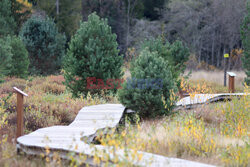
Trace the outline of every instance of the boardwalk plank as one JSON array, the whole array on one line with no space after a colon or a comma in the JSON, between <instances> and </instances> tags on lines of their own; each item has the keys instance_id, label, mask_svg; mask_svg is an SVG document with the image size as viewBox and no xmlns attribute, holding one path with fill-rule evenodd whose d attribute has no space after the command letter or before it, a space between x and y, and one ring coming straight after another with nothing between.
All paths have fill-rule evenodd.
<instances>
[{"instance_id":1,"label":"boardwalk plank","mask_svg":"<svg viewBox=\"0 0 250 167\"><path fill-rule=\"evenodd\" d=\"M240 97L245 95L249 95L250 94L240 93L223 93L221 94L195 94L194 97L191 97L189 96L182 99L176 103L177 108L176 109L184 108L188 109L189 108L197 107L198 105L210 103L220 101L222 101L226 99L232 99L234 97Z\"/></svg>"},{"instance_id":2,"label":"boardwalk plank","mask_svg":"<svg viewBox=\"0 0 250 167\"><path fill-rule=\"evenodd\" d=\"M70 158L66 155L70 152L76 152L76 159L80 153L85 155L88 157L85 163L87 163L91 165L95 165L93 161L94 149L100 150L104 150L108 151L109 147L105 147L100 145L96 145L93 147L81 140L83 136L88 137L95 135L96 131L108 127L116 127L121 119L126 108L120 104L104 104L93 106L85 107L81 109L73 122L68 126L55 126L44 128L39 129L29 134L22 136L17 139L17 149L31 155L40 155L41 153L45 153L45 148L49 146L50 152L49 156L53 156L53 152L58 151L61 158L69 159ZM146 166L159 167L172 166L176 167L180 166L193 167L212 167L208 165L195 162L189 161L173 158L169 158L159 155L142 152L143 156L142 161L134 162L134 165ZM119 159L122 160L125 154L123 150L119 151ZM152 162L147 162L152 159ZM112 154L110 154L111 158L112 160Z\"/></svg>"}]
</instances>

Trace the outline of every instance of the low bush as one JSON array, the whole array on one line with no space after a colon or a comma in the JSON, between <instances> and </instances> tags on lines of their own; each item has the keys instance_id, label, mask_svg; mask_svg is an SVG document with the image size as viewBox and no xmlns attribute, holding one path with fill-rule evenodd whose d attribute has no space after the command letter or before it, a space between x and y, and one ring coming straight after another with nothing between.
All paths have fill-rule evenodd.
<instances>
[{"instance_id":1,"label":"low bush","mask_svg":"<svg viewBox=\"0 0 250 167\"><path fill-rule=\"evenodd\" d=\"M64 93L65 89L65 86L64 85L60 85L55 83L45 83L47 82L43 83L41 86L41 89L46 93L50 93L58 95Z\"/></svg>"},{"instance_id":2,"label":"low bush","mask_svg":"<svg viewBox=\"0 0 250 167\"><path fill-rule=\"evenodd\" d=\"M171 71L167 67L167 63L155 52L151 52L147 49L142 51L138 58L132 63L130 68L131 74L132 79L124 83L123 89L119 90L119 99L122 104L131 109L139 112L140 117L153 117L166 114L173 107L174 103L174 99L172 95L175 92L176 88L173 77ZM145 83L141 83L142 80Z\"/></svg>"},{"instance_id":3,"label":"low bush","mask_svg":"<svg viewBox=\"0 0 250 167\"><path fill-rule=\"evenodd\" d=\"M6 95L10 93L13 93L14 91L13 87L16 87L22 90L24 90L26 88L27 84L26 80L18 78L13 78L7 77L6 79L5 77L5 82L1 84L0 95L0 97Z\"/></svg>"},{"instance_id":4,"label":"low bush","mask_svg":"<svg viewBox=\"0 0 250 167\"><path fill-rule=\"evenodd\" d=\"M25 130L28 132L31 132L43 127L48 127L57 124L59 124L59 120L58 118L53 116L51 112L46 112L46 113L39 110L30 109L27 109L24 113Z\"/></svg>"}]
</instances>

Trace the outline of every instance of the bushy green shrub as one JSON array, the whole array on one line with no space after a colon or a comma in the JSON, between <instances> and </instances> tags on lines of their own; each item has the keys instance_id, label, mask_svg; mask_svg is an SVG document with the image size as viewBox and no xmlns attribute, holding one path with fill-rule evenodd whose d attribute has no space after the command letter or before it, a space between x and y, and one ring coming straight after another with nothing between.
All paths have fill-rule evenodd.
<instances>
[{"instance_id":1,"label":"bushy green shrub","mask_svg":"<svg viewBox=\"0 0 250 167\"><path fill-rule=\"evenodd\" d=\"M250 2L248 2L247 5L247 14L243 22L242 27L241 34L244 51L244 54L242 58L243 66L247 76L245 79L246 84L249 85L250 85Z\"/></svg>"},{"instance_id":2,"label":"bushy green shrub","mask_svg":"<svg viewBox=\"0 0 250 167\"><path fill-rule=\"evenodd\" d=\"M15 20L14 22L14 17L10 14L12 14L11 11L11 1L7 0L1 0L0 3L0 26L1 24L0 29L0 37L2 37L10 34L14 34L15 29L16 25Z\"/></svg>"},{"instance_id":3,"label":"bushy green shrub","mask_svg":"<svg viewBox=\"0 0 250 167\"><path fill-rule=\"evenodd\" d=\"M182 42L178 40L171 44L167 41L165 41L161 38L156 38L158 39L151 39L147 40L143 43L141 48L142 50L146 48L147 48L152 52L158 52L158 55L168 62L168 64L170 68L175 81L177 81L179 76L183 73L186 67L185 63L188 59L190 54L188 48L184 46Z\"/></svg>"},{"instance_id":4,"label":"bushy green shrub","mask_svg":"<svg viewBox=\"0 0 250 167\"><path fill-rule=\"evenodd\" d=\"M3 76L8 75L12 66L11 65L12 57L13 55L11 51L11 47L8 42L7 43L5 38L0 38L0 80L2 80Z\"/></svg>"},{"instance_id":5,"label":"bushy green shrub","mask_svg":"<svg viewBox=\"0 0 250 167\"><path fill-rule=\"evenodd\" d=\"M7 39L7 41L9 44L11 48L12 57L11 62L11 67L8 74L10 76L15 76L20 78L24 78L27 77L28 73L29 60L28 53L28 52L25 47L21 39L20 38L15 36L11 37L9 36Z\"/></svg>"},{"instance_id":6,"label":"bushy green shrub","mask_svg":"<svg viewBox=\"0 0 250 167\"><path fill-rule=\"evenodd\" d=\"M66 40L64 35L60 34L55 24L52 20L47 17L45 18L36 17L32 17L26 21L23 25L20 32L20 36L24 43L29 53L30 63L30 69L31 74L43 75L56 73L60 69L62 57L64 56L65 50L65 44Z\"/></svg>"},{"instance_id":7,"label":"bushy green shrub","mask_svg":"<svg viewBox=\"0 0 250 167\"><path fill-rule=\"evenodd\" d=\"M140 53L138 58L133 62L132 62L130 70L132 79L131 81L127 80L123 85L122 89L118 91L119 99L122 104L128 108L138 112L141 117L153 117L161 115L167 114L172 107L174 103L174 99L172 94L176 89L175 83L171 72L163 58L159 56L157 52L150 52L147 48ZM153 85L149 86L149 83L153 84L151 83L154 82ZM155 80L159 80L156 83Z\"/></svg>"},{"instance_id":8,"label":"bushy green shrub","mask_svg":"<svg viewBox=\"0 0 250 167\"><path fill-rule=\"evenodd\" d=\"M95 77L98 79L102 79L105 83L107 79L117 79L121 78L122 74L121 65L122 67L122 56L119 55L118 45L116 39L116 35L111 32L111 27L107 23L107 19L102 19L94 13L88 16L88 22L82 22L78 31L71 40L70 44L69 49L65 58L64 65L65 75L64 73L65 81L66 85L75 97L79 96L81 94L85 95L89 92L92 94L98 94L102 91L99 89L88 89L86 79L89 77ZM108 93L116 89L107 89L103 91Z\"/></svg>"}]
</instances>

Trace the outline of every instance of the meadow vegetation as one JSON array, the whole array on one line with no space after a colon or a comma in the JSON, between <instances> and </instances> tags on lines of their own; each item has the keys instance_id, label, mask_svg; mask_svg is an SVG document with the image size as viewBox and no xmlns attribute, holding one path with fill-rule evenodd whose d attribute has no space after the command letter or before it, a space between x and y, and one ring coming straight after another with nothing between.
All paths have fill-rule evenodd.
<instances>
[{"instance_id":1,"label":"meadow vegetation","mask_svg":"<svg viewBox=\"0 0 250 167\"><path fill-rule=\"evenodd\" d=\"M56 125L68 125L74 120L76 115L81 108L85 106L98 104L111 103L118 103L117 98L112 96L105 96L105 98L93 97L89 94L84 98L81 95L81 97L77 99L72 99L71 96L72 96L65 88L63 84L64 79L62 75L57 76L37 77L30 77L26 80L17 78L5 78L5 82L0 85L0 125L1 123L0 130L0 141L1 145L0 152L0 167L2 163L3 164L14 166L19 166L22 161L25 165L31 166L32 162L28 162L26 163L24 159L16 155L15 142L16 116L16 95L13 89L14 86L19 88L25 92L29 95L24 102L24 124L25 134L29 133L39 128L51 126Z\"/></svg>"},{"instance_id":2,"label":"meadow vegetation","mask_svg":"<svg viewBox=\"0 0 250 167\"><path fill-rule=\"evenodd\" d=\"M158 118L159 119L145 119L138 121L132 125L129 122L126 127L110 135L100 137L100 142L103 146L107 145L111 146L115 149L141 150L170 157L174 157L192 160L215 165L224 166L243 166L247 167L249 164L250 153L249 140L249 125L250 115L249 111L250 107L250 97L246 95L239 99L236 97L230 101L222 102L201 106L201 107L189 110L183 109L172 112L170 116ZM194 88L195 93L208 92L212 93L205 84L201 83ZM142 159L141 155L138 152L135 156L135 160ZM249 93L249 87L245 86L245 94ZM189 92L191 97L194 92Z\"/></svg>"},{"instance_id":3,"label":"meadow vegetation","mask_svg":"<svg viewBox=\"0 0 250 167\"><path fill-rule=\"evenodd\" d=\"M198 108L190 110L182 110L171 112L170 116L153 119L140 119L137 116L133 124L127 118L126 126L118 129L114 129L107 135L100 134L97 139L101 145L108 146L113 155L120 156L116 150L123 149L127 150L128 154L133 155L130 159L125 157L119 164L125 166L131 165L131 161L138 161L143 158L139 151L144 151L158 154L170 157L176 157L211 164L227 166L245 166L249 165L249 126L250 115L249 113L250 101L249 96L245 96L240 99L235 98L231 101L217 103L202 106ZM55 166L55 164L62 166L75 165L83 163L83 157L81 163L70 154L72 162L63 161L55 154L51 159L44 154L45 162L42 158L17 155L15 149L16 97L13 93L13 86L19 87L27 93L30 97L25 98L25 133L31 132L39 128L55 125L67 125L72 122L79 110L85 106L106 103L118 103L117 97L111 95L104 98L90 95L76 99L71 99L71 93L67 91L62 83L64 79L62 75L57 76L39 77L29 77L27 80L14 78L6 78L4 83L2 83L0 89L1 101L0 105L1 127L1 133L0 164L4 165L21 166L19 165L30 166ZM192 88L197 92L209 92L213 93L213 89L209 89L204 83L200 83ZM95 159L96 163L109 158L107 152L101 152L97 151ZM183 80L183 88L188 89ZM249 88L245 87L245 93L249 92ZM193 92L189 92L191 96Z\"/></svg>"},{"instance_id":4,"label":"meadow vegetation","mask_svg":"<svg viewBox=\"0 0 250 167\"><path fill-rule=\"evenodd\" d=\"M229 9L235 4L235 13L225 9L221 14L214 11L224 9L224 0L209 3L192 0L187 2L183 0L166 3L162 0L160 4L151 5L153 0L137 1L133 2L129 0L123 3L119 1L82 2L81 8L83 12L76 14L77 20L81 14L84 21L77 26L75 16L63 17L77 5L79 0L71 4L63 0L47 3L47 1L7 0L2 0L0 6L0 38L0 166L78 166L84 163L86 157L77 158L73 152L68 154L69 161L62 161L57 152L51 157L51 149L46 147L44 153L39 157L24 156L16 153L15 139L16 119L16 97L13 87L17 87L30 95L25 99L24 108L24 134L30 133L40 128L56 125L67 125L72 122L81 108L90 105L109 103L121 103L126 107L136 111L136 114L125 117L125 125L111 130L105 135L100 133L91 145L98 144L107 148L104 152L94 149L94 162L98 165L103 161L108 162L104 165L109 167L109 161L121 166L132 166L133 162L141 161L144 157L139 151L144 151L161 155L186 159L217 165L228 166L249 166L250 162L249 132L250 128L249 66L249 22L250 4L242 0L238 3L234 0L230 3L225 3ZM173 109L176 101L185 95L194 98L196 94L206 93L210 94L228 92L227 88L223 86L223 72L215 70L225 68L242 70L243 66L246 75L241 72L237 72L236 81L236 92L246 92L241 98L236 97L231 100L202 106L190 110L186 108L180 109ZM142 40L136 42L130 38L137 36L135 30L129 28L144 16L162 26L161 34L144 36ZM122 78L138 79L128 90L129 79L117 93L117 79L119 84ZM97 88L89 89L88 77L96 77ZM146 79L159 79L158 89L153 88L157 83L152 83L151 87L144 83ZM185 72L187 66L193 69L209 69L214 72L197 71L190 74ZM113 79L115 88L108 88L106 84L109 79ZM223 55L226 51L229 55L228 64L224 60ZM167 10L160 14L152 12L156 6L158 11ZM196 19L192 25L186 15ZM52 14L52 6L56 7L56 15ZM236 22L230 22L233 18L238 18ZM185 22L185 28L178 24ZM241 39L239 34L241 21ZM245 76L246 84L242 84ZM238 34L234 39L232 34ZM178 12L182 17L176 16ZM164 25L168 26L166 32Z\"/></svg>"}]
</instances>

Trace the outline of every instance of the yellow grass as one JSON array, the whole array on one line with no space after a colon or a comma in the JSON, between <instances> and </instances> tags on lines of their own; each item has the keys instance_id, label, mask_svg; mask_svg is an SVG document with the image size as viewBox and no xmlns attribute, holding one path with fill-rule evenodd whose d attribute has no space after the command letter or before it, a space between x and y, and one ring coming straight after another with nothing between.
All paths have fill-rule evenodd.
<instances>
[{"instance_id":1,"label":"yellow grass","mask_svg":"<svg viewBox=\"0 0 250 167\"><path fill-rule=\"evenodd\" d=\"M130 125L112 136L112 134L102 140L100 144L112 146L117 149L127 147L133 150L141 150L171 157L176 157L215 165L248 166L250 157L249 142L249 124L250 120L249 115L249 96L241 99L235 99L231 102L205 105L195 109L178 111L167 117L151 120L144 120L140 123L135 125ZM25 125L26 133L45 126L51 126L57 124L68 124L72 121L79 110L84 106L105 103L117 103L117 97L93 97L89 95L78 99L72 99L70 93L66 91L62 83L63 79L62 76L49 76L47 77L37 77L26 80L12 78L0 85L0 98L5 99L6 102L0 101L0 166L35 166L38 164L42 166L53 166L53 161L47 162L47 160L30 158L16 155L14 138L15 136L15 107L16 100L15 95L9 94L13 91L12 87L16 86L28 93L30 97L25 99L25 117L29 123ZM226 91L227 89L222 86L223 80L216 79L216 72L210 72L201 71L194 72L190 78L192 84L199 83L201 88L200 79L204 79L209 84L206 88L211 87L215 88L214 92ZM239 77L238 84L243 81L244 73L242 72L237 73ZM124 70L126 78L130 75L128 71ZM141 159L141 155L135 155L135 159ZM239 84L238 90L244 90ZM218 72L218 76L224 73Z\"/></svg>"},{"instance_id":2,"label":"yellow grass","mask_svg":"<svg viewBox=\"0 0 250 167\"><path fill-rule=\"evenodd\" d=\"M222 71L207 71L202 70L198 71L193 71L189 79L193 81L205 80L205 81L217 84L218 85L224 85L224 72ZM243 86L244 79L246 76L245 72L243 71L230 71L233 72L236 74L235 81L235 87L239 87L242 88ZM228 74L227 76L227 86L228 84ZM189 72L187 71L184 73L186 74Z\"/></svg>"}]
</instances>

